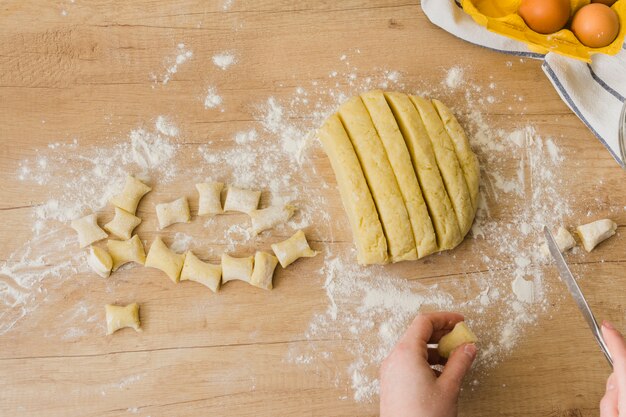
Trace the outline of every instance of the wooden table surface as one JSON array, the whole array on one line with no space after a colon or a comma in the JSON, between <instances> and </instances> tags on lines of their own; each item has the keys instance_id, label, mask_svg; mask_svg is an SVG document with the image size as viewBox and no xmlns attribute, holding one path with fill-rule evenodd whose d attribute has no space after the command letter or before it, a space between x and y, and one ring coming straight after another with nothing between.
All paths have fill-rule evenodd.
<instances>
[{"instance_id":1,"label":"wooden table surface","mask_svg":"<svg viewBox=\"0 0 626 417\"><path fill-rule=\"evenodd\" d=\"M609 319L625 331L626 245L624 238L626 195L624 174L603 147L561 101L541 71L540 62L520 60L467 44L436 28L426 19L417 1L381 0L314 1L255 0L214 1L4 0L0 6L0 259L8 266L16 259L8 258L33 236L33 208L49 199L49 190L17 179L20 161L34 157L50 143L80 141L81 149L110 143L161 114L172 115L182 132L181 152L192 152L198 145L259 124L254 107L271 96L286 101L300 85L347 86L347 77L332 79L327 75L341 66L340 55L347 54L360 80L390 70L401 72L406 91L441 84L446 69L459 64L476 85L495 83L503 93L483 111L496 128L531 124L544 137L552 136L565 157L557 175L567 181L572 210L567 219L573 226L581 219L612 217L619 225L618 235L591 254L575 253L569 259L586 278L580 282L598 317ZM299 364L286 359L290 351L312 343L304 336L312 317L328 308L322 277L315 274L326 259L322 255L277 273L275 291L262 294L242 283L231 283L217 297L192 285L173 285L157 271L140 268L124 270L105 281L83 272L50 286L45 302L0 336L0 416L195 416L377 416L377 400L355 402L346 369L352 360L341 337L313 340L318 348L335 353L330 361ZM558 282L553 271L547 268L547 280L554 283L544 310L512 350L495 368L481 374L478 386L466 385L461 398L461 416L596 416L608 369L579 313ZM388 269L402 278L419 278L424 284L465 282L475 241L465 243L454 253ZM110 338L103 335L104 303L136 301L142 305L143 333L124 330ZM345 219L329 166L320 148L313 149L311 160L330 189L317 188L315 178L310 178L310 194L325 193L331 201L327 211L334 217ZM315 248L349 252L351 235L343 219L330 240L328 226L312 224L305 229ZM156 236L153 203L178 194L177 187L169 186L147 196L139 212L144 219L138 233L149 242ZM149 75L162 73L180 41L193 51L193 59L182 65L166 86ZM207 85L215 84L224 100L224 112L206 110L200 101ZM212 55L233 50L238 62L226 72L211 64ZM71 317L77 304L96 314L92 322L85 316ZM196 225L178 225L173 231L201 234ZM68 326L80 326L82 332L75 337L62 337ZM494 214L506 219L510 208L496 205ZM502 161L514 171L519 163L513 158ZM196 168L191 162L183 170L189 179ZM192 197L193 185L177 182ZM0 283L10 283L11 278L0 271ZM214 140L215 149L228 145ZM274 242L288 235L271 236ZM288 116L306 119L306 114Z\"/></svg>"}]
</instances>

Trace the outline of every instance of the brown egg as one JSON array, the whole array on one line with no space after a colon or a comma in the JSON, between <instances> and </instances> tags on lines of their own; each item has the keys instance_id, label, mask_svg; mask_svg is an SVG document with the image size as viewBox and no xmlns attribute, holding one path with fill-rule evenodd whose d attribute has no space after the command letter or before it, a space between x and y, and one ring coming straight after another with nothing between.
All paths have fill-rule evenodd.
<instances>
[{"instance_id":1,"label":"brown egg","mask_svg":"<svg viewBox=\"0 0 626 417\"><path fill-rule=\"evenodd\" d=\"M604 4L608 6L612 6L617 0L592 0L591 3L599 3Z\"/></svg>"},{"instance_id":2,"label":"brown egg","mask_svg":"<svg viewBox=\"0 0 626 417\"><path fill-rule=\"evenodd\" d=\"M554 33L564 28L570 17L571 7L570 0L522 0L519 8L518 13L524 20L529 27L536 32L544 34L549 34Z\"/></svg>"},{"instance_id":3,"label":"brown egg","mask_svg":"<svg viewBox=\"0 0 626 417\"><path fill-rule=\"evenodd\" d=\"M583 45L593 48L599 48L604 47L610 44L615 40L619 33L620 25L617 13L604 4L594 3L582 7L575 15L572 22L571 28L573 32Z\"/></svg>"}]
</instances>

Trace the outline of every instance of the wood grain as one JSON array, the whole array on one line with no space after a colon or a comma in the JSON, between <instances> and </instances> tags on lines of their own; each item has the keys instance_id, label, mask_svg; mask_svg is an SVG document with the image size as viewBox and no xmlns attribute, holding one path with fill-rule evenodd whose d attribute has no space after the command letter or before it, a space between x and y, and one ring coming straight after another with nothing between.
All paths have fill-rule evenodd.
<instances>
[{"instance_id":1,"label":"wood grain","mask_svg":"<svg viewBox=\"0 0 626 417\"><path fill-rule=\"evenodd\" d=\"M417 1L237 0L225 11L222 2L189 0L116 2L112 0L43 2L34 0L7 0L0 7L0 261L4 261L32 235L32 208L46 200L45 189L15 180L20 161L33 157L49 143L79 138L83 147L102 145L124 137L132 129L161 114L173 114L184 135L180 152L187 156L211 137L219 150L235 132L258 125L254 106L271 96L286 100L296 86L329 82L328 74L340 67L339 56L347 52L361 79L388 69L401 71L407 92L441 84L443 70L457 64L471 69L469 76L477 83L498 85L498 103L484 109L495 128L533 124L542 135L553 137L566 157L559 175L570 179L570 190L576 203L570 219L574 224L592 210L594 217L611 216L619 225L618 236L592 254L570 256L575 271L587 277L580 282L598 317L609 319L626 331L624 292L626 287L624 226L626 199L624 175L605 149L564 105L543 74L539 62L518 60L462 42L432 25L423 14ZM334 353L331 360L321 364L294 364L284 360L291 349L312 343L303 335L312 317L328 307L321 279L309 277L324 263L322 256L296 264L277 275L275 291L262 293L242 283L231 283L218 297L195 286L176 286L155 270L133 269L120 272L109 285L92 275L80 274L56 287L43 305L0 339L0 414L16 416L172 416L217 415L240 416L377 416L377 403L354 403L345 371L351 360L343 339L315 340L320 348ZM596 416L608 370L575 306L561 288L553 271L546 272L553 285L549 309L503 362L481 378L478 385L466 384L461 399L461 416ZM490 264L474 259L475 250L489 241L474 241L460 246L453 255L434 256L413 264L389 266L389 272L428 283L472 286L474 277L490 269ZM338 218L332 241L322 241L327 231L310 227L307 231L313 246L348 251L352 241L336 190L326 190L311 184L311 192L329 195L329 213ZM145 332L124 331L104 338L104 303L139 301ZM183 193L194 196L193 185L181 182L176 190L164 187L147 196L138 213L145 221L137 231L149 241L156 237L153 204ZM194 51L193 62L182 68L166 86L152 83L150 73L164 70L163 58L171 55L180 41ZM70 307L83 302L93 320L77 338L63 338ZM225 112L207 112L199 101L208 83L216 85L225 102ZM226 50L237 51L238 63L227 71L215 70L210 57ZM318 149L310 156L321 178L334 185L334 178L324 154ZM506 203L495 207L492 214L506 221L514 216ZM164 234L168 243L176 230L194 234L194 225L181 225ZM514 173L518 162L513 155L501 163ZM259 242L264 247L286 236L277 235ZM336 79L345 88L346 79Z\"/></svg>"}]
</instances>

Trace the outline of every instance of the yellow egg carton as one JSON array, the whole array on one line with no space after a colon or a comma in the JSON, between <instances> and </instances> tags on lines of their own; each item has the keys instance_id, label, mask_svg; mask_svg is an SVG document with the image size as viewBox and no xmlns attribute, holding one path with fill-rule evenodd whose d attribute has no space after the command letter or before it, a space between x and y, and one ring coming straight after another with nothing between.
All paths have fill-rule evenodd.
<instances>
[{"instance_id":1,"label":"yellow egg carton","mask_svg":"<svg viewBox=\"0 0 626 417\"><path fill-rule=\"evenodd\" d=\"M532 51L543 54L553 52L590 63L592 54L602 53L609 55L616 55L622 48L626 34L626 0L618 0L611 8L619 15L620 29L617 38L608 46L601 48L590 48L582 44L576 37L572 31L566 28L555 33L546 35L538 33L529 28L524 21L517 13L521 0L461 0L462 7L477 23L498 34L526 43ZM582 7L590 3L590 0L571 0L572 16Z\"/></svg>"}]
</instances>

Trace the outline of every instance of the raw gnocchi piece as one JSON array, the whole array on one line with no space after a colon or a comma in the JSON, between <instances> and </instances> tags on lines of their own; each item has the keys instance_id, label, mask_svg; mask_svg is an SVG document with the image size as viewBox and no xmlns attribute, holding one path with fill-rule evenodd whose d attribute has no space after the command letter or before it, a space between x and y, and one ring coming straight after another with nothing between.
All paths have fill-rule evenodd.
<instances>
[{"instance_id":1,"label":"raw gnocchi piece","mask_svg":"<svg viewBox=\"0 0 626 417\"><path fill-rule=\"evenodd\" d=\"M314 257L319 253L311 249L302 230L298 230L293 236L286 240L278 243L272 244L271 247L278 259L282 267L285 268L296 260L301 257Z\"/></svg>"},{"instance_id":2,"label":"raw gnocchi piece","mask_svg":"<svg viewBox=\"0 0 626 417\"><path fill-rule=\"evenodd\" d=\"M268 253L260 251L257 251L254 257L254 266L250 281L251 285L261 288L269 290L273 289L273 275L279 260L274 256Z\"/></svg>"},{"instance_id":3,"label":"raw gnocchi piece","mask_svg":"<svg viewBox=\"0 0 626 417\"><path fill-rule=\"evenodd\" d=\"M222 269L221 265L215 265L208 263L202 261L198 258L189 250L186 254L180 278L181 281L189 280L197 282L208 287L211 291L216 292L219 290L221 279Z\"/></svg>"},{"instance_id":4,"label":"raw gnocchi piece","mask_svg":"<svg viewBox=\"0 0 626 417\"><path fill-rule=\"evenodd\" d=\"M280 224L287 222L293 215L296 208L290 205L285 205L281 206L271 206L267 208L253 211L249 213L252 223L251 231L254 236L264 231L270 229Z\"/></svg>"},{"instance_id":5,"label":"raw gnocchi piece","mask_svg":"<svg viewBox=\"0 0 626 417\"><path fill-rule=\"evenodd\" d=\"M126 240L131 238L133 230L143 221L138 217L118 207L115 207L115 215L112 221L104 225L104 229L110 233L122 239Z\"/></svg>"},{"instance_id":6,"label":"raw gnocchi piece","mask_svg":"<svg viewBox=\"0 0 626 417\"><path fill-rule=\"evenodd\" d=\"M184 196L178 199L168 203L161 203L156 206L157 217L159 222L159 228L163 229L174 223L186 223L190 222L190 212L188 202Z\"/></svg>"},{"instance_id":7,"label":"raw gnocchi piece","mask_svg":"<svg viewBox=\"0 0 626 417\"><path fill-rule=\"evenodd\" d=\"M460 322L455 325L452 331L441 338L438 344L438 352L441 357L448 358L455 349L460 346L467 343L475 343L479 340L464 322Z\"/></svg>"},{"instance_id":8,"label":"raw gnocchi piece","mask_svg":"<svg viewBox=\"0 0 626 417\"><path fill-rule=\"evenodd\" d=\"M248 214L257 209L261 195L261 191L255 191L242 189L235 187L229 187L224 206L224 211L236 211Z\"/></svg>"},{"instance_id":9,"label":"raw gnocchi piece","mask_svg":"<svg viewBox=\"0 0 626 417\"><path fill-rule=\"evenodd\" d=\"M78 236L79 244L81 248L88 246L93 243L106 238L108 235L97 223L97 215L93 213L71 222L71 227L77 232Z\"/></svg>"},{"instance_id":10,"label":"raw gnocchi piece","mask_svg":"<svg viewBox=\"0 0 626 417\"><path fill-rule=\"evenodd\" d=\"M199 204L198 215L200 216L207 215L212 216L223 212L221 201L221 195L224 185L223 183L215 182L210 182L206 183L200 183L195 185L196 188L199 194Z\"/></svg>"},{"instance_id":11,"label":"raw gnocchi piece","mask_svg":"<svg viewBox=\"0 0 626 417\"><path fill-rule=\"evenodd\" d=\"M118 240L107 240L107 247L113 262L112 271L116 271L121 266L130 262L135 262L144 265L146 258L144 247L138 235L135 235L130 239L122 241Z\"/></svg>"},{"instance_id":12,"label":"raw gnocchi piece","mask_svg":"<svg viewBox=\"0 0 626 417\"><path fill-rule=\"evenodd\" d=\"M609 219L604 219L577 227L576 231L580 238L586 251L591 252L597 245L615 234L617 229L617 224Z\"/></svg>"},{"instance_id":13,"label":"raw gnocchi piece","mask_svg":"<svg viewBox=\"0 0 626 417\"><path fill-rule=\"evenodd\" d=\"M141 331L139 315L139 306L136 302L125 306L119 306L108 304L105 307L107 330L107 335L110 335L119 330L127 327L132 328L136 331Z\"/></svg>"},{"instance_id":14,"label":"raw gnocchi piece","mask_svg":"<svg viewBox=\"0 0 626 417\"><path fill-rule=\"evenodd\" d=\"M174 283L178 282L185 259L185 255L178 254L167 247L160 237L157 237L152 244L148 253L145 264L146 267L152 267L163 271Z\"/></svg>"},{"instance_id":15,"label":"raw gnocchi piece","mask_svg":"<svg viewBox=\"0 0 626 417\"><path fill-rule=\"evenodd\" d=\"M233 257L227 254L222 254L221 258L222 276L222 282L225 283L234 280L241 280L250 283L253 270L254 256L251 256L243 258L239 258Z\"/></svg>"},{"instance_id":16,"label":"raw gnocchi piece","mask_svg":"<svg viewBox=\"0 0 626 417\"><path fill-rule=\"evenodd\" d=\"M127 176L124 188L121 194L119 194L111 198L110 203L116 207L118 207L134 215L136 212L139 202L143 196L152 190L151 188L139 180L132 176Z\"/></svg>"},{"instance_id":17,"label":"raw gnocchi piece","mask_svg":"<svg viewBox=\"0 0 626 417\"><path fill-rule=\"evenodd\" d=\"M566 229L560 226L555 236L554 237L561 254L571 249L576 246L576 242L570 232ZM548 247L546 243L541 246L541 252L544 258L550 257L550 252Z\"/></svg>"},{"instance_id":18,"label":"raw gnocchi piece","mask_svg":"<svg viewBox=\"0 0 626 417\"><path fill-rule=\"evenodd\" d=\"M97 247L91 246L90 251L88 258L88 264L92 269L95 272L102 277L106 278L110 275L113 264L112 256L105 250L101 248Z\"/></svg>"}]
</instances>

